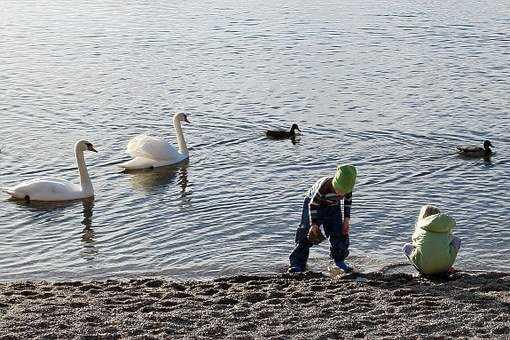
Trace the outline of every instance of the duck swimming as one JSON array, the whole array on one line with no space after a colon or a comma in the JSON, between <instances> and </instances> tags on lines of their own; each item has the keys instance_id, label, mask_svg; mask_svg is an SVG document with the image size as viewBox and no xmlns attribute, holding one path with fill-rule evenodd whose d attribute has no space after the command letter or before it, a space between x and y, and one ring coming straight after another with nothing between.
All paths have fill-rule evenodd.
<instances>
[{"instance_id":1,"label":"duck swimming","mask_svg":"<svg viewBox=\"0 0 510 340\"><path fill-rule=\"evenodd\" d=\"M290 131L272 131L270 130L266 131L266 135L268 138L275 139L280 139L295 138L296 136L296 130L301 132L297 124L293 124L291 127Z\"/></svg>"},{"instance_id":2,"label":"duck swimming","mask_svg":"<svg viewBox=\"0 0 510 340\"><path fill-rule=\"evenodd\" d=\"M493 151L489 148L493 146L489 140L485 140L483 144L483 148L478 146L457 146L458 152L460 155L468 157L490 157L493 153Z\"/></svg>"}]
</instances>

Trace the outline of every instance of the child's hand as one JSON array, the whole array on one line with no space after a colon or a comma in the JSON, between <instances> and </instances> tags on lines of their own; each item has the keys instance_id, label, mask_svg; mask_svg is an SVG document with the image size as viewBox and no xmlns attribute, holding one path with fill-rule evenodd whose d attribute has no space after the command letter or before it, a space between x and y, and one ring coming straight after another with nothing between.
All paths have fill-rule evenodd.
<instances>
[{"instance_id":1,"label":"child's hand","mask_svg":"<svg viewBox=\"0 0 510 340\"><path fill-rule=\"evenodd\" d=\"M350 219L349 218L345 218L343 222L342 231L342 232L344 236L348 236L349 234L350 223Z\"/></svg>"},{"instance_id":2,"label":"child's hand","mask_svg":"<svg viewBox=\"0 0 510 340\"><path fill-rule=\"evenodd\" d=\"M322 242L326 238L322 234L318 225L314 224L313 223L309 230L307 237L310 242L316 245Z\"/></svg>"}]
</instances>

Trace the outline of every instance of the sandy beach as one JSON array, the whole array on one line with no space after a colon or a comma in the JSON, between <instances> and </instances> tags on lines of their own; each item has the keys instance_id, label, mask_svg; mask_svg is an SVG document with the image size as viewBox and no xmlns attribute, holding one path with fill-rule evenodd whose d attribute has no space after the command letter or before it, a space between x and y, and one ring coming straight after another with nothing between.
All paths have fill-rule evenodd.
<instances>
[{"instance_id":1,"label":"sandy beach","mask_svg":"<svg viewBox=\"0 0 510 340\"><path fill-rule=\"evenodd\" d=\"M457 272L448 280L433 281L408 274L384 274L380 273L352 274L332 278L319 273L309 272L297 275L283 274L264 276L236 276L207 281L174 282L156 278L83 282L17 282L0 284L0 339L40 338L96 338L107 339L130 338L200 338L269 339L273 338L312 339L349 338L419 338L442 337L465 338L510 338L510 273L481 273Z\"/></svg>"}]
</instances>

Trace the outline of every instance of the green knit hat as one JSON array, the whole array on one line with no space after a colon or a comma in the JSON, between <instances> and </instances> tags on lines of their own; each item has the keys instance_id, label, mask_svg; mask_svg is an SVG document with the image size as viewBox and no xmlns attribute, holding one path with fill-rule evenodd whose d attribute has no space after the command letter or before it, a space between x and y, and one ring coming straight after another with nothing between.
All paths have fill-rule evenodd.
<instances>
[{"instance_id":1,"label":"green knit hat","mask_svg":"<svg viewBox=\"0 0 510 340\"><path fill-rule=\"evenodd\" d=\"M356 168L351 165L342 165L337 167L337 170L332 182L333 187L337 190L341 191L345 193L352 193L355 184L357 173Z\"/></svg>"}]
</instances>

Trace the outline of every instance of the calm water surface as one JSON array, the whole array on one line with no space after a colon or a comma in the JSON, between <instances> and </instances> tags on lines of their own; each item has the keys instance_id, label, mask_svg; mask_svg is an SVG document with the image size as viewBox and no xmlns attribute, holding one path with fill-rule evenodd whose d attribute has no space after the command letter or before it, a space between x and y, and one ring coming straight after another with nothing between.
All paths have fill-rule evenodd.
<instances>
[{"instance_id":1,"label":"calm water surface","mask_svg":"<svg viewBox=\"0 0 510 340\"><path fill-rule=\"evenodd\" d=\"M337 163L352 162L358 166L359 179L354 196L350 260L361 268L403 261L401 245L410 239L411 229L421 205L432 202L457 219L456 234L464 240L457 267L509 271L510 235L510 133L510 4L506 1L347 1L146 1L2 0L0 4L0 186L8 186L31 178L53 176L78 181L72 146L81 137L93 142L100 153L85 156L97 194L94 201L39 205L11 202L6 194L0 197L0 280L23 279L77 279L161 275L175 279L208 278L239 273L283 272L299 220L304 191L319 177L333 174ZM129 139L145 131L176 143L171 120L172 112L188 112L192 124L183 127L190 150L190 163L150 172L123 174L116 164L129 158L123 151ZM480 143L490 138L497 152L491 161L461 159L454 154L456 144ZM266 140L263 132L269 128L286 128L297 122L304 132L298 143ZM313 249L310 268L321 271L327 264L327 245Z\"/></svg>"}]
</instances>

